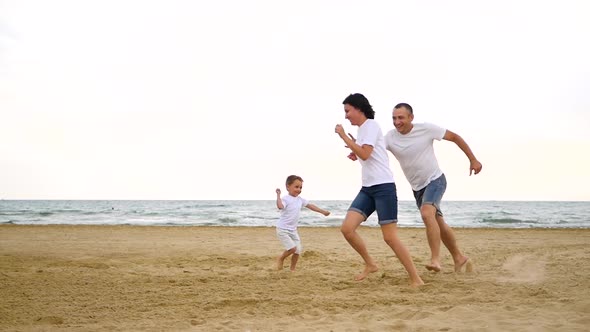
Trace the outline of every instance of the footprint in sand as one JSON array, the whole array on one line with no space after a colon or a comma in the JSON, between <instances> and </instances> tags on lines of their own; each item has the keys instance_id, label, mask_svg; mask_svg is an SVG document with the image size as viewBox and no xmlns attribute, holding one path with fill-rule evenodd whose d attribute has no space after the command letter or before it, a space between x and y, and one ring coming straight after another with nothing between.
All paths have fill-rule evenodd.
<instances>
[{"instance_id":1,"label":"footprint in sand","mask_svg":"<svg viewBox=\"0 0 590 332\"><path fill-rule=\"evenodd\" d=\"M532 255L522 255L518 254L507 258L502 267L501 272L503 275L498 278L498 281L502 282L523 283L533 283L533 284L541 282L544 278L545 272L546 259L543 257L539 258Z\"/></svg>"},{"instance_id":2,"label":"footprint in sand","mask_svg":"<svg viewBox=\"0 0 590 332\"><path fill-rule=\"evenodd\" d=\"M400 318L406 320L419 320L424 319L431 316L433 314L431 313L426 311L408 310L402 310L395 315L395 317Z\"/></svg>"},{"instance_id":3,"label":"footprint in sand","mask_svg":"<svg viewBox=\"0 0 590 332\"><path fill-rule=\"evenodd\" d=\"M44 316L46 317L41 317L35 320L39 324L60 325L64 323L64 319L60 317L54 316Z\"/></svg>"}]
</instances>

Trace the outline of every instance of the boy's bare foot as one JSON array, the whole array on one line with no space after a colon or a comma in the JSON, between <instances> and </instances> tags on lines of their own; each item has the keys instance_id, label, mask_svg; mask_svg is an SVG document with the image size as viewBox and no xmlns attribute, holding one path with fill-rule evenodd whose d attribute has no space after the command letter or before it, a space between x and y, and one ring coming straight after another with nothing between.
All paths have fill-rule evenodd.
<instances>
[{"instance_id":1,"label":"boy's bare foot","mask_svg":"<svg viewBox=\"0 0 590 332\"><path fill-rule=\"evenodd\" d=\"M441 267L440 264L431 264L433 263L425 265L426 269L430 271L439 272L441 271Z\"/></svg>"},{"instance_id":2,"label":"boy's bare foot","mask_svg":"<svg viewBox=\"0 0 590 332\"><path fill-rule=\"evenodd\" d=\"M276 269L280 271L281 270L283 269L283 265L284 261L280 256L277 258L277 262Z\"/></svg>"},{"instance_id":3,"label":"boy's bare foot","mask_svg":"<svg viewBox=\"0 0 590 332\"><path fill-rule=\"evenodd\" d=\"M364 279L371 273L377 272L378 271L378 267L375 265L366 265L365 268L362 273L354 277L356 278L353 278L357 281L359 281Z\"/></svg>"},{"instance_id":4,"label":"boy's bare foot","mask_svg":"<svg viewBox=\"0 0 590 332\"><path fill-rule=\"evenodd\" d=\"M455 267L454 269L456 273L462 272L461 271L462 269L465 265L465 272L471 273L473 271L473 267L472 263L469 258L470 257L464 256L464 259L458 263L455 263Z\"/></svg>"}]
</instances>

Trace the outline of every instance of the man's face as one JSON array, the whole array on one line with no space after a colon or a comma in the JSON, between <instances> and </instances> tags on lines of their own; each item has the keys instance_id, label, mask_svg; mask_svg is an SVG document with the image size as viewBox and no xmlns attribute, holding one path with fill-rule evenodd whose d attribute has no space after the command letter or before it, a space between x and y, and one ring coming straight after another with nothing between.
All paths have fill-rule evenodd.
<instances>
[{"instance_id":1,"label":"man's face","mask_svg":"<svg viewBox=\"0 0 590 332\"><path fill-rule=\"evenodd\" d=\"M394 125L397 130L402 134L406 134L410 132L413 126L412 124L413 116L405 107L402 107L393 109L393 117L392 115Z\"/></svg>"}]
</instances>

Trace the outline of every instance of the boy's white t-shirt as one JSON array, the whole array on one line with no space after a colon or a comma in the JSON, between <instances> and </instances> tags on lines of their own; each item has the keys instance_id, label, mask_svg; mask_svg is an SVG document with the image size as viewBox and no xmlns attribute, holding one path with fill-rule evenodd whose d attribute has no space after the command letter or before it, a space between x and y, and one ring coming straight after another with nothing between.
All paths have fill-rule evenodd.
<instances>
[{"instance_id":1,"label":"boy's white t-shirt","mask_svg":"<svg viewBox=\"0 0 590 332\"><path fill-rule=\"evenodd\" d=\"M414 191L418 191L425 187L432 181L440 177L443 173L438 164L434 151L433 144L433 140L441 140L444 136L447 130L436 125L428 123L416 123L410 132L404 135L400 133L395 129L389 131L385 137L385 142L387 150L391 151L398 161L409 183Z\"/></svg>"},{"instance_id":2,"label":"boy's white t-shirt","mask_svg":"<svg viewBox=\"0 0 590 332\"><path fill-rule=\"evenodd\" d=\"M357 134L356 143L361 146L364 145L369 145L373 147L373 151L368 159L364 161L358 157L362 167L362 186L367 187L379 184L388 183L393 183L394 179L393 174L389 166L389 160L385 145L384 138L381 129L378 124L374 119L367 119L359 128Z\"/></svg>"},{"instance_id":3,"label":"boy's white t-shirt","mask_svg":"<svg viewBox=\"0 0 590 332\"><path fill-rule=\"evenodd\" d=\"M300 196L294 197L290 195L286 195L281 198L284 208L280 210L280 215L279 220L277 223L277 227L283 229L294 231L297 229L299 217L301 209L307 205L308 201Z\"/></svg>"}]
</instances>

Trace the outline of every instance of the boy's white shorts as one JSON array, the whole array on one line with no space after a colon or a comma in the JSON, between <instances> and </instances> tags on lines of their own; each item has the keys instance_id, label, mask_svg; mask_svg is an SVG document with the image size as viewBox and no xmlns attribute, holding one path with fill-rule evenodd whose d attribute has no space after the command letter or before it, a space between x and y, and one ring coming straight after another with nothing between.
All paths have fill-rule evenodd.
<instances>
[{"instance_id":1,"label":"boy's white shorts","mask_svg":"<svg viewBox=\"0 0 590 332\"><path fill-rule=\"evenodd\" d=\"M276 228L277 237L280 241L285 249L285 250L289 250L296 247L295 254L300 254L302 250L301 240L297 231L288 230L286 229Z\"/></svg>"}]
</instances>

